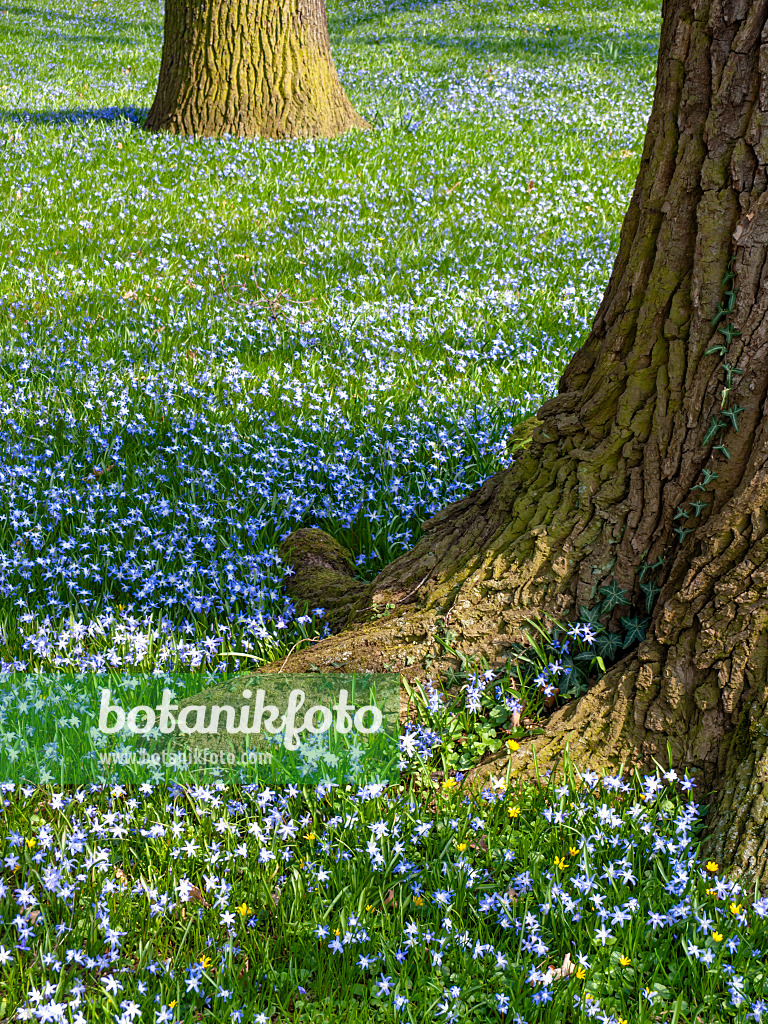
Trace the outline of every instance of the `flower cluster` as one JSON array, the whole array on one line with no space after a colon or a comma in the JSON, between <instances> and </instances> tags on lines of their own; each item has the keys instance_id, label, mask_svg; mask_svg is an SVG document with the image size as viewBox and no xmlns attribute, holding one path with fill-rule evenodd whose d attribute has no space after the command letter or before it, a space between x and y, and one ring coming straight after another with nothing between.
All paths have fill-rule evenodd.
<instances>
[{"instance_id":1,"label":"flower cluster","mask_svg":"<svg viewBox=\"0 0 768 1024\"><path fill-rule=\"evenodd\" d=\"M356 789L325 782L312 789L194 783L183 787L89 787L67 792L5 783L2 788L6 816L19 824L4 833L0 906L8 928L0 953L7 988L19 995L15 1019L89 1022L97 1012L120 1023L193 1020L196 1010L213 1012L219 1020L272 1021L278 1008L319 1005L324 992L356 989L382 1019L411 1019L407 1006L428 1006L437 1021L506 1020L543 1021L571 1006L606 1024L619 1024L639 998L660 1007L693 990L709 1006L723 1000L759 1019L764 1010L760 945L767 940L768 898L748 903L738 884L718 875L718 864L698 862L694 840L699 805L681 800L694 784L671 770L666 775L625 778L586 772L577 787L551 782L536 794L508 791L498 801L450 790L429 808L409 792L371 783Z\"/></svg>"}]
</instances>

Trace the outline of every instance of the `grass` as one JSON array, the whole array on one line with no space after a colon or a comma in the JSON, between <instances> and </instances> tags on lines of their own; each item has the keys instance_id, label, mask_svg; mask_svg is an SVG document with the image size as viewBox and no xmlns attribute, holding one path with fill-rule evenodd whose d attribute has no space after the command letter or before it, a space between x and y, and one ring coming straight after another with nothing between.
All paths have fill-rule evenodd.
<instances>
[{"instance_id":1,"label":"grass","mask_svg":"<svg viewBox=\"0 0 768 1024\"><path fill-rule=\"evenodd\" d=\"M135 788L95 786L66 791L4 785L8 829L1 895L7 908L1 954L5 1010L21 1001L16 1019L108 1021L410 1021L708 1021L760 1019L765 983L766 899L749 903L712 863L698 864L694 846L702 808L684 795L690 787L674 773L630 778L579 775L566 758L562 780L518 788L508 779L496 779L483 793L465 791L451 778L440 787L422 770L389 792L375 786L290 786L281 793L258 787L231 788L221 784Z\"/></svg>"},{"instance_id":2,"label":"grass","mask_svg":"<svg viewBox=\"0 0 768 1024\"><path fill-rule=\"evenodd\" d=\"M330 5L336 60L352 100L377 130L326 142L209 141L147 136L138 125L153 96L161 43L160 9L131 1L118 18L110 5L4 8L0 21L0 141L6 214L0 231L0 660L6 667L106 671L125 667L235 670L246 666L231 650L276 657L323 623L285 600L276 546L297 525L321 525L348 545L368 578L417 539L423 519L469 491L505 463L508 430L553 391L562 368L582 339L605 285L638 162L652 88L658 15L652 5L628 4L611 10L484 3L474 12L454 4Z\"/></svg>"},{"instance_id":3,"label":"grass","mask_svg":"<svg viewBox=\"0 0 768 1024\"><path fill-rule=\"evenodd\" d=\"M152 704L167 678L183 678L186 695L324 635L323 609L294 608L284 593L277 544L297 525L321 525L348 546L366 579L414 543L424 519L507 464L510 428L540 404L583 339L606 283L638 165L654 80L660 14L655 3L481 2L342 0L329 3L329 25L341 80L374 131L325 142L210 141L146 136L139 125L153 97L163 31L158 3L57 0L45 6L0 5L0 489L0 777L11 777L44 734L43 761L27 783L5 783L0 933L0 1019L94 1022L503 1021L701 1022L761 1019L766 904L697 859L697 827L704 812L674 776L596 779L565 760L563 779L523 787L507 772L479 793L461 779L467 763L515 742L521 673L476 682L469 669L449 705L429 686L420 722L402 737L398 784L297 782L282 790L207 778L54 786L67 748L83 759L99 747L90 731L100 679ZM559 671L542 661L538 686L550 695Z\"/></svg>"}]
</instances>

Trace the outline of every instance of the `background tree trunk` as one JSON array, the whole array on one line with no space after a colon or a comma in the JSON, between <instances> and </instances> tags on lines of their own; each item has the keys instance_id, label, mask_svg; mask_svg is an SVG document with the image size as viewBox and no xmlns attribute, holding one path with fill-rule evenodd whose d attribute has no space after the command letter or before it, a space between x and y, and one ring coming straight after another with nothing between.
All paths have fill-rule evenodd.
<instances>
[{"instance_id":1,"label":"background tree trunk","mask_svg":"<svg viewBox=\"0 0 768 1024\"><path fill-rule=\"evenodd\" d=\"M344 631L290 658L290 668L396 669L413 676L437 675L440 629L451 628L455 650L497 663L532 615L578 619L578 606L593 604L602 587L615 580L636 607L653 595L641 566L657 564L658 593L645 639L618 662L587 695L555 712L535 746L540 767L558 767L566 743L579 768L668 764L668 744L675 764L697 778L701 802L714 790L707 847L709 855L768 886L768 638L768 194L766 188L768 93L768 0L665 0L655 97L636 187L624 222L615 267L588 339L562 376L558 395L542 406L530 444L509 468L428 522L416 547L387 567L369 587L344 593L349 567L325 565L325 593L330 573L339 572L331 617ZM285 558L296 568L292 593L300 600L329 605L312 585L311 551L321 532L301 531L284 543ZM719 315L723 282L733 256L736 292L733 311ZM514 755L522 773L529 773L530 742Z\"/></svg>"},{"instance_id":2,"label":"background tree trunk","mask_svg":"<svg viewBox=\"0 0 768 1024\"><path fill-rule=\"evenodd\" d=\"M146 122L148 130L214 137L226 133L249 137L290 138L308 136L334 136L353 128L370 127L352 106L339 81L331 54L324 0L166 0L164 38L157 93Z\"/></svg>"}]
</instances>

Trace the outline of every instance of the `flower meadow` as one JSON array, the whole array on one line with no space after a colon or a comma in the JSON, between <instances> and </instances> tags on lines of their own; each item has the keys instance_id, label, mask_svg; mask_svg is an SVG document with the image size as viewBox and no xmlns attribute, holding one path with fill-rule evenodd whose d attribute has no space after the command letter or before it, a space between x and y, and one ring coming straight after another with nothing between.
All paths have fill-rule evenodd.
<instances>
[{"instance_id":1,"label":"flower meadow","mask_svg":"<svg viewBox=\"0 0 768 1024\"><path fill-rule=\"evenodd\" d=\"M375 129L328 141L201 140L150 136L139 127L154 94L162 37L162 12L157 3L132 0L118 12L104 0L82 7L58 0L45 8L0 8L0 154L4 215L0 228L0 669L110 672L122 670L235 671L286 653L301 637L323 635L322 610L294 608L283 592L278 543L296 526L322 526L349 547L363 576L370 577L417 540L422 521L505 465L510 428L554 390L561 370L583 338L606 282L638 163L653 83L659 12L639 2L604 12L570 5L483 3L330 3L329 20L339 73L353 101Z\"/></svg>"},{"instance_id":2,"label":"flower meadow","mask_svg":"<svg viewBox=\"0 0 768 1024\"><path fill-rule=\"evenodd\" d=\"M7 782L1 789L8 823L0 895L3 902L3 1013L15 1006L14 1019L75 1022L270 1021L574 1021L761 1020L766 1008L764 954L768 899L749 899L710 862L698 862L694 840L702 809L691 797L691 781L673 772L627 778L576 773L566 759L563 781L518 789L506 779L493 779L483 792L466 792L454 776L439 787L422 774L417 799L411 785L365 784L233 788L217 783L170 787L105 785L63 791ZM403 761L419 760L404 737Z\"/></svg>"},{"instance_id":3,"label":"flower meadow","mask_svg":"<svg viewBox=\"0 0 768 1024\"><path fill-rule=\"evenodd\" d=\"M257 782L212 771L132 776L98 766L103 742L90 730L102 685L136 704L154 705L166 685L188 695L279 657L327 632L322 608L296 608L286 595L278 544L298 526L321 526L349 548L362 578L369 578L418 539L422 521L508 464L509 431L547 397L586 332L605 288L638 165L653 89L660 17L656 2L617 0L608 6L559 0L328 0L329 28L340 78L373 130L327 141L206 140L148 136L140 126L155 92L164 8L155 0L53 0L44 6L0 6L0 661L0 1020L112 1024L224 1021L263 1024L409 1021L624 1024L759 1021L768 1014L763 963L768 903L697 855L706 797L671 767L599 777L564 758L562 774L518 783L512 756L482 788L470 784L472 760L509 749L554 696L568 694L567 663L592 667L594 631L588 622L537 649L544 659L531 675L469 666L449 696L447 680L424 680L422 714L400 735L396 778L363 778L319 743L290 780ZM71 786L60 783L67 757L93 776Z\"/></svg>"}]
</instances>

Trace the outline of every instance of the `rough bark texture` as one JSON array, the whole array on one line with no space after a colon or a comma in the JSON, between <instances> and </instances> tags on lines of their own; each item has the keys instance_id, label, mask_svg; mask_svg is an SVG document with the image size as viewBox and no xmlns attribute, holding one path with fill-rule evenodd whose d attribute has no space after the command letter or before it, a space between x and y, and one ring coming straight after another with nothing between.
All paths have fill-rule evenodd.
<instances>
[{"instance_id":1,"label":"rough bark texture","mask_svg":"<svg viewBox=\"0 0 768 1024\"><path fill-rule=\"evenodd\" d=\"M385 569L367 590L344 594L349 568L337 567L335 621L347 623L343 632L290 658L291 672L307 667L394 668L412 676L435 675L438 631L448 624L460 653L486 656L493 665L519 635L526 617L546 614L574 618L612 578L642 602L638 571L642 561L665 560L647 637L581 699L558 710L535 745L540 768L558 768L566 742L578 767L668 764L668 742L676 765L697 778L699 801L711 803L706 853L768 887L768 420L768 132L768 0L665 0L656 93L638 176L611 279L588 340L562 376L558 395L543 405L530 444L510 467L428 522L416 547ZM713 327L731 257L737 291L735 309ZM306 559L307 536L301 548L289 537L284 556L295 565ZM530 773L530 742L514 756L522 774Z\"/></svg>"},{"instance_id":2,"label":"rough bark texture","mask_svg":"<svg viewBox=\"0 0 768 1024\"><path fill-rule=\"evenodd\" d=\"M352 128L370 127L355 111L340 84L331 55L324 0L166 0L164 39L157 93L146 122L147 129L190 135L217 136L226 133L240 136L282 138L338 135Z\"/></svg>"}]
</instances>

